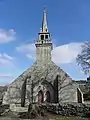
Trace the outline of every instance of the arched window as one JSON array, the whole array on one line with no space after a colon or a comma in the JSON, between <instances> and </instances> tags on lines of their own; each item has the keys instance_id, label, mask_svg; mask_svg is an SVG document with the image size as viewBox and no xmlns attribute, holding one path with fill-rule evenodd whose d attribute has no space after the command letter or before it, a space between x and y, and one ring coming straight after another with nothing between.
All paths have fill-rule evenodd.
<instances>
[{"instance_id":1,"label":"arched window","mask_svg":"<svg viewBox=\"0 0 90 120\"><path fill-rule=\"evenodd\" d=\"M46 93L46 102L50 102L50 92L48 90Z\"/></svg>"},{"instance_id":2,"label":"arched window","mask_svg":"<svg viewBox=\"0 0 90 120\"><path fill-rule=\"evenodd\" d=\"M39 104L43 103L44 99L43 91L41 89L38 93L38 102Z\"/></svg>"}]
</instances>

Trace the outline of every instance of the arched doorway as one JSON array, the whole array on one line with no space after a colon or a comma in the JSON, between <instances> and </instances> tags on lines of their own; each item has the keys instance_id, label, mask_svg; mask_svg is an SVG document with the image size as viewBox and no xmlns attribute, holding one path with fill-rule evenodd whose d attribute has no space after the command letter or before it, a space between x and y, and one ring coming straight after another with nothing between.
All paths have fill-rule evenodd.
<instances>
[{"instance_id":1,"label":"arched doorway","mask_svg":"<svg viewBox=\"0 0 90 120\"><path fill-rule=\"evenodd\" d=\"M48 90L46 93L46 102L50 102L50 92Z\"/></svg>"},{"instance_id":2,"label":"arched doorway","mask_svg":"<svg viewBox=\"0 0 90 120\"><path fill-rule=\"evenodd\" d=\"M43 93L41 90L38 92L38 102L39 104L43 103L43 98L44 100Z\"/></svg>"}]
</instances>

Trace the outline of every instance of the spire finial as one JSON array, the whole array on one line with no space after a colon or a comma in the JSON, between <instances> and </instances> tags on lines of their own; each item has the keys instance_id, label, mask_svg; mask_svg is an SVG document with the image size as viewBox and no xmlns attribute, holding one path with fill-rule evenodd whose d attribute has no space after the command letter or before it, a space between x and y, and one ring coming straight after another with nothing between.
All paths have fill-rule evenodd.
<instances>
[{"instance_id":1,"label":"spire finial","mask_svg":"<svg viewBox=\"0 0 90 120\"><path fill-rule=\"evenodd\" d=\"M48 32L47 22L47 18L45 17L47 17L46 12L46 8L44 7L43 17L42 26L42 32Z\"/></svg>"}]
</instances>

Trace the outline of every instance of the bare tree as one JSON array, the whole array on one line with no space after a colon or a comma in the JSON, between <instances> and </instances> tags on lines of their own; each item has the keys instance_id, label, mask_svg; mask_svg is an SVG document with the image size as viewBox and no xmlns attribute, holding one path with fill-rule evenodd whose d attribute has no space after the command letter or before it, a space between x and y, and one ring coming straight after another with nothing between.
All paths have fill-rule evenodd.
<instances>
[{"instance_id":1,"label":"bare tree","mask_svg":"<svg viewBox=\"0 0 90 120\"><path fill-rule=\"evenodd\" d=\"M90 76L90 42L86 42L81 46L82 50L80 54L78 54L78 55L76 59L76 60L78 64L82 69L82 70L85 74Z\"/></svg>"}]
</instances>

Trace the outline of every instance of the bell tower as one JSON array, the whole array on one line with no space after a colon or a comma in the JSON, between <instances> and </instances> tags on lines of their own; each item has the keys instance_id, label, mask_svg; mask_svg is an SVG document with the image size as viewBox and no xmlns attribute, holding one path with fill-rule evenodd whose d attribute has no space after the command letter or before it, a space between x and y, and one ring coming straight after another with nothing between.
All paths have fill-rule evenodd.
<instances>
[{"instance_id":1,"label":"bell tower","mask_svg":"<svg viewBox=\"0 0 90 120\"><path fill-rule=\"evenodd\" d=\"M36 48L36 60L38 64L43 65L41 64L45 65L49 62L51 61L51 55L52 47L52 43L50 35L50 31L49 33L47 23L47 18L46 9L44 8L43 16L42 25L42 26L39 33L38 34L38 39L35 44Z\"/></svg>"}]
</instances>

